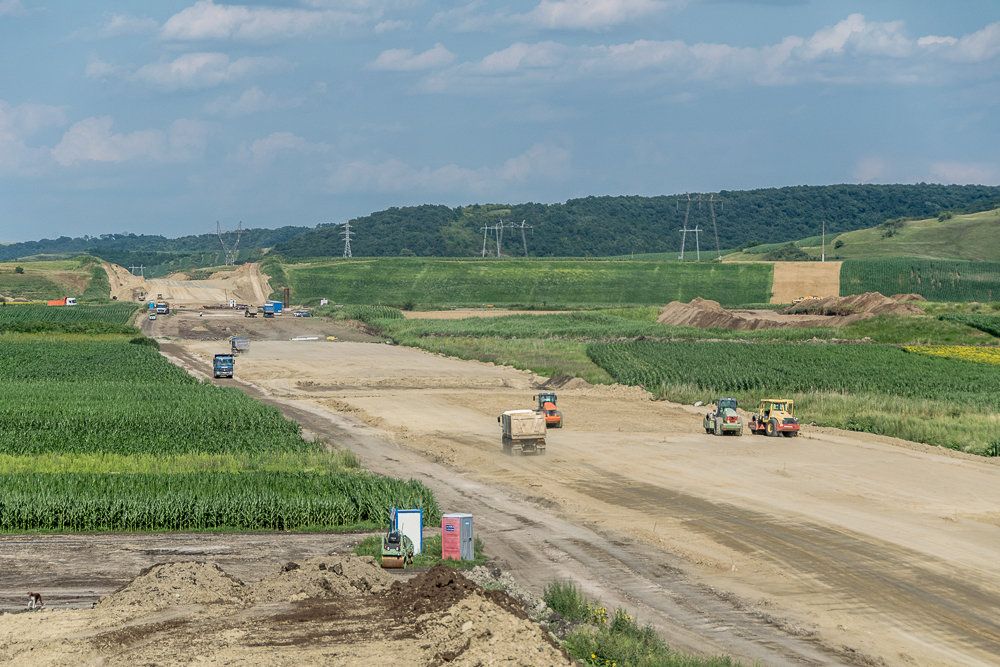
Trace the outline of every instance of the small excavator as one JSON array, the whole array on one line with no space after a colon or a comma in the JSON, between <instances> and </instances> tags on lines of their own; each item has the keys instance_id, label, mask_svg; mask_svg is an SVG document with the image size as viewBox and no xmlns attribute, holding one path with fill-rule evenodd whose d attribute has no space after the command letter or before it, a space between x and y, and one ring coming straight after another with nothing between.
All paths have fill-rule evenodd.
<instances>
[{"instance_id":1,"label":"small excavator","mask_svg":"<svg viewBox=\"0 0 1000 667\"><path fill-rule=\"evenodd\" d=\"M537 404L536 411L541 413L544 417L547 428L562 428L563 424L562 414L557 408L557 395L553 392L545 392L535 396Z\"/></svg>"},{"instance_id":2,"label":"small excavator","mask_svg":"<svg viewBox=\"0 0 1000 667\"><path fill-rule=\"evenodd\" d=\"M414 552L414 546L412 540L397 529L396 512L394 507L390 512L389 527L382 541L381 563L382 569L400 569L413 562Z\"/></svg>"}]
</instances>

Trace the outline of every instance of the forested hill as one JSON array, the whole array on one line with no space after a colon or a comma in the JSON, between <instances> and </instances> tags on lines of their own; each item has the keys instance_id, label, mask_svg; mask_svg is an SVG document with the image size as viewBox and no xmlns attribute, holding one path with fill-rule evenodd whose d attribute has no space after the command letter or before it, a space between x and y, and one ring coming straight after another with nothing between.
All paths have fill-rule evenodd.
<instances>
[{"instance_id":1,"label":"forested hill","mask_svg":"<svg viewBox=\"0 0 1000 667\"><path fill-rule=\"evenodd\" d=\"M352 248L355 256L473 256L482 252L482 226L502 220L534 227L526 233L530 256L607 256L674 251L679 248L686 197L601 196L570 200L562 204L475 205L457 208L429 205L390 209L352 220ZM721 247L734 248L757 242L789 241L819 234L824 220L829 234L875 226L891 218L936 216L939 212L982 210L1000 205L1000 187L921 185L857 185L803 186L718 193L723 204L716 206ZM276 245L273 251L289 259L342 255L343 243L340 225L328 225L296 236ZM701 226L701 249L715 247L708 206L692 207L689 226ZM522 253L520 231L505 231L504 252L514 255Z\"/></svg>"},{"instance_id":2,"label":"forested hill","mask_svg":"<svg viewBox=\"0 0 1000 667\"><path fill-rule=\"evenodd\" d=\"M105 234L97 237L64 237L4 245L0 245L0 261L39 255L68 255L89 254L125 266L134 264L146 266L146 276L161 275L194 267L223 265L225 259L219 237L215 234L192 235L171 239L161 235ZM244 229L240 237L239 250L239 261L256 260L264 250L312 229L305 227L286 226L276 229ZM230 246L236 240L232 231L223 235Z\"/></svg>"}]
</instances>

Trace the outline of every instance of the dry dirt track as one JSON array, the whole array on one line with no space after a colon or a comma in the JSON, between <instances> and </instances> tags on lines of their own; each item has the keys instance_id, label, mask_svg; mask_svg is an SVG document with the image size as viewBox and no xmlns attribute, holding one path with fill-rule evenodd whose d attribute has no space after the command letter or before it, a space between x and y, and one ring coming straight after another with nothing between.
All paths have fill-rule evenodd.
<instances>
[{"instance_id":1,"label":"dry dirt track","mask_svg":"<svg viewBox=\"0 0 1000 667\"><path fill-rule=\"evenodd\" d=\"M774 262L771 303L790 303L796 298L812 296L824 297L833 296L840 296L840 272L842 262L836 261L822 262Z\"/></svg>"},{"instance_id":2,"label":"dry dirt track","mask_svg":"<svg viewBox=\"0 0 1000 667\"><path fill-rule=\"evenodd\" d=\"M473 511L490 548L530 584L539 587L554 576L570 577L612 604L626 604L657 625L676 646L711 652L723 651L773 664L885 661L890 664L992 664L1000 653L1000 576L995 565L1000 536L1000 468L983 460L885 442L873 437L812 429L812 435L793 441L745 437L718 439L698 433L698 411L648 400L634 389L585 387L559 393L568 428L552 432L546 457L511 458L500 455L494 417L501 408L528 405L534 378L521 372L379 344L255 342L250 356L238 362L237 374L251 392L277 404L312 431L355 450L376 471L421 478L432 486L447 509ZM217 344L191 341L167 345L164 352L193 369L204 369Z\"/></svg>"}]
</instances>

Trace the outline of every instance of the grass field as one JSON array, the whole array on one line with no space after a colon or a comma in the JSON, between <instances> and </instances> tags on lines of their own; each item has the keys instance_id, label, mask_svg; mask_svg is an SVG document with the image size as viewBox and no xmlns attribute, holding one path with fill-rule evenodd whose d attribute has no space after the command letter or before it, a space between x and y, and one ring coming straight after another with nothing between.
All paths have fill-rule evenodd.
<instances>
[{"instance_id":1,"label":"grass field","mask_svg":"<svg viewBox=\"0 0 1000 667\"><path fill-rule=\"evenodd\" d=\"M758 343L751 346L728 342L634 342L590 345L587 354L620 383L644 386L658 396L679 402L712 401L717 395L733 395L748 407L765 394L794 398L803 421L903 438L983 454L1000 436L1000 375L992 364L908 352L895 346L864 345Z\"/></svg>"},{"instance_id":2,"label":"grass field","mask_svg":"<svg viewBox=\"0 0 1000 667\"><path fill-rule=\"evenodd\" d=\"M886 258L871 260L849 260L844 262L841 269L841 295L848 295L876 291L888 295L904 293L917 293L932 301L948 301L959 302L1000 300L1000 262L973 262L953 260L929 260L906 258Z\"/></svg>"},{"instance_id":3,"label":"grass field","mask_svg":"<svg viewBox=\"0 0 1000 667\"><path fill-rule=\"evenodd\" d=\"M401 258L382 258L329 261L283 265L283 270L297 299L309 303L326 297L337 304L383 304L408 307L435 306L479 306L487 304L539 307L589 307L594 306L663 304L673 300L689 300L697 296L717 300L724 304L763 302L770 300L771 270L768 265L723 265L705 262L700 264L663 261L577 260L460 260Z\"/></svg>"},{"instance_id":4,"label":"grass field","mask_svg":"<svg viewBox=\"0 0 1000 667\"><path fill-rule=\"evenodd\" d=\"M0 381L5 389L0 405L0 531L265 530L311 530L383 525L389 505L423 507L431 522L440 515L431 493L420 484L386 478L360 470L352 457L303 441L297 425L284 419L276 409L263 405L235 389L220 388L197 381L165 360L146 339L119 335L27 334L0 334Z\"/></svg>"}]
</instances>

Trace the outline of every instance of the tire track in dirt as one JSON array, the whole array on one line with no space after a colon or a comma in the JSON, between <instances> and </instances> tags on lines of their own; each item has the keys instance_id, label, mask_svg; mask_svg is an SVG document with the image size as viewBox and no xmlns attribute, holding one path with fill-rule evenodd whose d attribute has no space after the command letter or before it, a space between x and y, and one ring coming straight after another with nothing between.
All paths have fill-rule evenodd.
<instances>
[{"instance_id":1,"label":"tire track in dirt","mask_svg":"<svg viewBox=\"0 0 1000 667\"><path fill-rule=\"evenodd\" d=\"M815 578L813 586L840 591L843 605L855 608L857 614L904 620L918 634L980 650L985 660L1000 655L1000 592L986 589L962 577L960 572L952 573L948 563L942 562L927 567L928 557L887 542L876 541L856 533L811 524L782 521L770 515L722 503L715 503L677 491L594 469L594 475L600 482L585 480L573 485L580 491L611 505L654 513L664 513L684 521L686 526L731 549L773 561L793 576Z\"/></svg>"}]
</instances>

